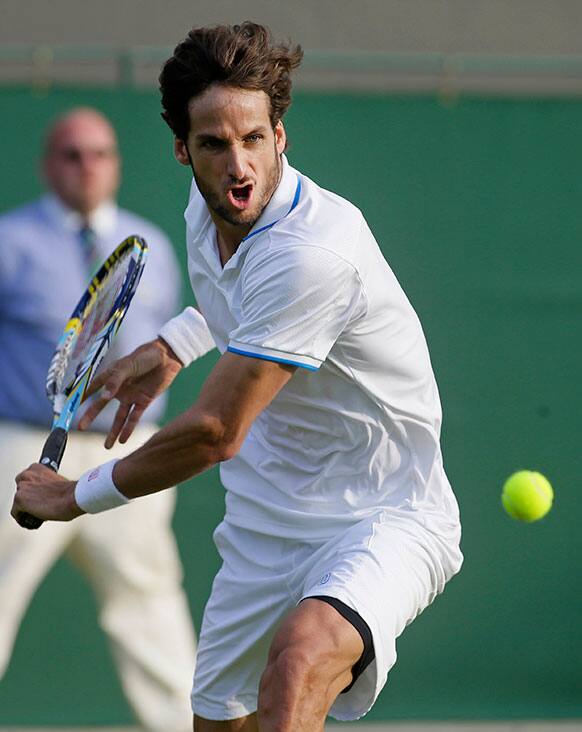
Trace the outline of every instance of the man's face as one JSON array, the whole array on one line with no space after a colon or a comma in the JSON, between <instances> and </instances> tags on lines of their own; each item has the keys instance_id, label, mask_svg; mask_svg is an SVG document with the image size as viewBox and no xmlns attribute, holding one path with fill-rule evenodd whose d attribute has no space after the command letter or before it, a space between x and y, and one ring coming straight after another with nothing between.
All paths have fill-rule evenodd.
<instances>
[{"instance_id":1,"label":"man's face","mask_svg":"<svg viewBox=\"0 0 582 732\"><path fill-rule=\"evenodd\" d=\"M216 223L222 221L241 229L242 234L248 232L271 198L280 178L280 156L284 149L286 140L283 126L280 121L273 130L269 115L269 97L262 91L249 91L237 88L213 85L189 104L190 130L186 147L183 141L176 140L175 153L179 162L189 165L189 152L196 182Z\"/></svg>"},{"instance_id":2,"label":"man's face","mask_svg":"<svg viewBox=\"0 0 582 732\"><path fill-rule=\"evenodd\" d=\"M59 122L49 135L43 167L44 176L48 185L62 200L66 205L83 215L89 214L103 202L114 197L119 185L120 168L115 135L107 121L98 114L89 110L81 110L73 113Z\"/></svg>"}]
</instances>

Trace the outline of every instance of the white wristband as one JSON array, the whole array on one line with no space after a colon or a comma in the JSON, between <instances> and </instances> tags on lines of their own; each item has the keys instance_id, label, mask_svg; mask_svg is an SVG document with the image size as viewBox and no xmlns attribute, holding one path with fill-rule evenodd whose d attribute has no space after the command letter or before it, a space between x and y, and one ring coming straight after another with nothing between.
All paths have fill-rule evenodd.
<instances>
[{"instance_id":1,"label":"white wristband","mask_svg":"<svg viewBox=\"0 0 582 732\"><path fill-rule=\"evenodd\" d=\"M185 366L189 366L193 361L215 348L215 343L203 315L193 307L187 307L183 312L166 323L160 330L158 334L171 348Z\"/></svg>"},{"instance_id":2,"label":"white wristband","mask_svg":"<svg viewBox=\"0 0 582 732\"><path fill-rule=\"evenodd\" d=\"M86 472L77 482L74 493L76 503L84 512L94 514L129 503L129 499L116 488L112 476L113 469L118 460L114 459Z\"/></svg>"}]
</instances>

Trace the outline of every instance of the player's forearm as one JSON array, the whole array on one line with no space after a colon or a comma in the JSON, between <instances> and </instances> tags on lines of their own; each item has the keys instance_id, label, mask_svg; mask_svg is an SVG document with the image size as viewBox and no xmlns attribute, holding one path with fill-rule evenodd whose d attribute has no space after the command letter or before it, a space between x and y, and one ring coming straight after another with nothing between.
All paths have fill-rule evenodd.
<instances>
[{"instance_id":1,"label":"player's forearm","mask_svg":"<svg viewBox=\"0 0 582 732\"><path fill-rule=\"evenodd\" d=\"M225 428L218 419L205 415L197 415L193 409L177 418L157 433L139 449L116 464L113 475L114 482L119 491L129 498L134 498L163 490L186 480L233 456L237 450L237 441L227 434Z\"/></svg>"},{"instance_id":2,"label":"player's forearm","mask_svg":"<svg viewBox=\"0 0 582 732\"><path fill-rule=\"evenodd\" d=\"M121 505L129 499L159 491L184 481L220 462L230 459L237 453L254 420L289 380L294 372L294 367L226 352L221 357L202 387L195 405L164 428L132 455L116 463L111 462L82 476L75 489L77 504L87 512L97 512Z\"/></svg>"}]
</instances>

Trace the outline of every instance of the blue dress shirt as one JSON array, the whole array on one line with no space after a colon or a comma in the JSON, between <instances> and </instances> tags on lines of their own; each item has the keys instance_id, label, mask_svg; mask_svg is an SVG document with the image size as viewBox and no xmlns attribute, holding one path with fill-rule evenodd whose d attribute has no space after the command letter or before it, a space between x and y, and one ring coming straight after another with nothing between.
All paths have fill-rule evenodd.
<instances>
[{"instance_id":1,"label":"blue dress shirt","mask_svg":"<svg viewBox=\"0 0 582 732\"><path fill-rule=\"evenodd\" d=\"M53 195L47 196L0 216L0 415L0 419L22 422L49 428L52 420L52 409L45 392L46 372L65 323L88 282L87 259L79 235L83 223L79 215L69 210ZM127 235L138 234L146 240L150 249L142 280L107 359L118 358L156 336L160 327L178 311L180 304L180 273L171 244L163 232L150 222L111 203L106 203L95 211L88 222L94 234L94 244L102 261ZM116 407L115 403L107 407L94 424L94 430L108 431ZM141 421L156 422L162 415L165 404L163 396L150 406Z\"/></svg>"}]
</instances>

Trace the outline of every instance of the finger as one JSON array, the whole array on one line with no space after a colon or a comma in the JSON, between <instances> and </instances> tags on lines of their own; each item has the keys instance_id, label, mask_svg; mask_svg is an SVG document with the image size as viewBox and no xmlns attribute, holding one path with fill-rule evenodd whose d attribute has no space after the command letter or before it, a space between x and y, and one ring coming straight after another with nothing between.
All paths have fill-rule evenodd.
<instances>
[{"instance_id":1,"label":"finger","mask_svg":"<svg viewBox=\"0 0 582 732\"><path fill-rule=\"evenodd\" d=\"M95 419L107 405L111 399L101 397L94 400L88 407L79 421L78 428L81 431L88 429L89 427Z\"/></svg>"},{"instance_id":2,"label":"finger","mask_svg":"<svg viewBox=\"0 0 582 732\"><path fill-rule=\"evenodd\" d=\"M146 407L134 405L133 408L126 421L122 431L119 437L119 442L123 444L128 440L138 423Z\"/></svg>"},{"instance_id":3,"label":"finger","mask_svg":"<svg viewBox=\"0 0 582 732\"><path fill-rule=\"evenodd\" d=\"M20 483L26 480L30 477L30 471L34 469L35 466L42 467L39 463L32 463L31 465L19 472L19 474L15 477L16 483Z\"/></svg>"},{"instance_id":4,"label":"finger","mask_svg":"<svg viewBox=\"0 0 582 732\"><path fill-rule=\"evenodd\" d=\"M87 396L91 396L101 389L105 384L109 375L110 368L106 368L102 371L98 371L89 384L86 392Z\"/></svg>"},{"instance_id":5,"label":"finger","mask_svg":"<svg viewBox=\"0 0 582 732\"><path fill-rule=\"evenodd\" d=\"M13 504L10 512L12 517L13 518L19 523L20 523L19 518L22 512L18 502L15 500Z\"/></svg>"},{"instance_id":6,"label":"finger","mask_svg":"<svg viewBox=\"0 0 582 732\"><path fill-rule=\"evenodd\" d=\"M11 514L17 521L20 514L24 511L23 502L23 495L26 491L26 484L21 480L17 488L16 492L14 496L11 510Z\"/></svg>"},{"instance_id":7,"label":"finger","mask_svg":"<svg viewBox=\"0 0 582 732\"><path fill-rule=\"evenodd\" d=\"M99 389L104 388L101 397L110 400L115 396L126 381L135 375L135 367L132 363L132 359L125 357L116 361L102 371L98 372L91 381L87 390L87 397L95 394Z\"/></svg>"},{"instance_id":8,"label":"finger","mask_svg":"<svg viewBox=\"0 0 582 732\"><path fill-rule=\"evenodd\" d=\"M124 426L129 414L131 408L131 404L120 404L120 405L115 415L113 423L104 443L106 448L109 449L114 445L118 437Z\"/></svg>"}]
</instances>

